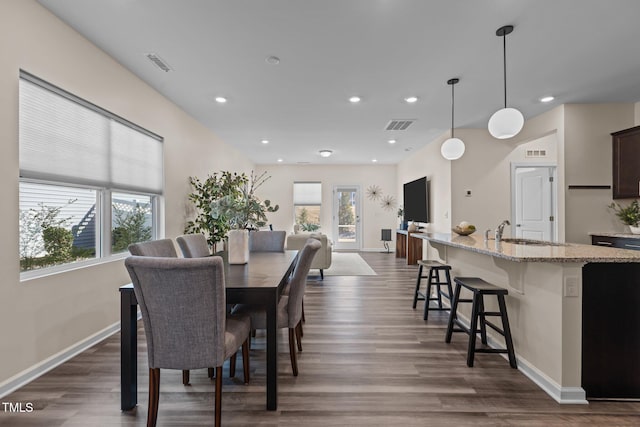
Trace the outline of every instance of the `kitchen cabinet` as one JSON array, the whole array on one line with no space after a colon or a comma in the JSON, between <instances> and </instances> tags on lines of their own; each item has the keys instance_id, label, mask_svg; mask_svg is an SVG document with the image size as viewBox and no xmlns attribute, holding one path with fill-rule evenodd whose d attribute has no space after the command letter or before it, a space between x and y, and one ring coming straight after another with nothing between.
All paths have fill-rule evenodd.
<instances>
[{"instance_id":1,"label":"kitchen cabinet","mask_svg":"<svg viewBox=\"0 0 640 427\"><path fill-rule=\"evenodd\" d=\"M640 236L636 237L625 237L605 235L595 235L595 234L591 236L592 240L592 245L634 250L640 250Z\"/></svg>"},{"instance_id":2,"label":"kitchen cabinet","mask_svg":"<svg viewBox=\"0 0 640 427\"><path fill-rule=\"evenodd\" d=\"M640 197L640 125L632 128L612 133L613 155L613 199L634 198Z\"/></svg>"}]
</instances>

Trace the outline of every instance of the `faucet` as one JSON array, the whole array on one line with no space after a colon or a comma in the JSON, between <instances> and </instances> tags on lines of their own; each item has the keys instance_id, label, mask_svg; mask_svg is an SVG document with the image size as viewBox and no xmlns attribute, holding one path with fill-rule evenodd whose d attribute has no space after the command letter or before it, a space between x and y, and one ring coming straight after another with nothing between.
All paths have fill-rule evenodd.
<instances>
[{"instance_id":1,"label":"faucet","mask_svg":"<svg viewBox=\"0 0 640 427\"><path fill-rule=\"evenodd\" d=\"M500 242L502 239L503 231L505 226L510 224L509 220L504 220L501 224L500 223L495 231L495 238L496 242Z\"/></svg>"}]
</instances>

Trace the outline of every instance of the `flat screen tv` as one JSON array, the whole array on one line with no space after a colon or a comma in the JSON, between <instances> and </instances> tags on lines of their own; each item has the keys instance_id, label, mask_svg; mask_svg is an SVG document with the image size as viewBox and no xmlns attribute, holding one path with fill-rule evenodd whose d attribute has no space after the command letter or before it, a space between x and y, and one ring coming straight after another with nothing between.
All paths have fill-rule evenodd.
<instances>
[{"instance_id":1,"label":"flat screen tv","mask_svg":"<svg viewBox=\"0 0 640 427\"><path fill-rule=\"evenodd\" d=\"M404 202L404 220L407 221L426 223L430 223L429 206L429 182L426 177L424 177L404 184L403 198Z\"/></svg>"}]
</instances>

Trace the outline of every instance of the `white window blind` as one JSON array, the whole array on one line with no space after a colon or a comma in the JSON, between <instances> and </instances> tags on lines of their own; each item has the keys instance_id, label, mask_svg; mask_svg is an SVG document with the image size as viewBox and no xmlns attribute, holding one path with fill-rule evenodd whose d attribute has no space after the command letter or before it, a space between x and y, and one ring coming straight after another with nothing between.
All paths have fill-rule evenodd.
<instances>
[{"instance_id":1,"label":"white window blind","mask_svg":"<svg viewBox=\"0 0 640 427\"><path fill-rule=\"evenodd\" d=\"M321 184L320 182L294 182L294 193L293 197L294 205L321 205L322 201Z\"/></svg>"},{"instance_id":2,"label":"white window blind","mask_svg":"<svg viewBox=\"0 0 640 427\"><path fill-rule=\"evenodd\" d=\"M104 187L158 194L162 194L163 182L162 139L98 107L78 98L27 73L21 72L19 101L20 105L20 137L19 160L21 177L34 179Z\"/></svg>"}]
</instances>

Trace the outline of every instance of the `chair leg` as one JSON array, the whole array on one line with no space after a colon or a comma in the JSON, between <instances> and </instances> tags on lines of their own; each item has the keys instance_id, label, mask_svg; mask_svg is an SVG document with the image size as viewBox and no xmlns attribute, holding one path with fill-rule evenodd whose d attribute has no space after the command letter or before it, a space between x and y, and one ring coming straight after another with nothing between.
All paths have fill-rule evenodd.
<instances>
[{"instance_id":1,"label":"chair leg","mask_svg":"<svg viewBox=\"0 0 640 427\"><path fill-rule=\"evenodd\" d=\"M213 377L214 379L214 368L208 368L208 378L212 379Z\"/></svg>"},{"instance_id":2,"label":"chair leg","mask_svg":"<svg viewBox=\"0 0 640 427\"><path fill-rule=\"evenodd\" d=\"M304 310L304 299L302 302L302 321L305 322L306 322Z\"/></svg>"},{"instance_id":3,"label":"chair leg","mask_svg":"<svg viewBox=\"0 0 640 427\"><path fill-rule=\"evenodd\" d=\"M222 366L216 367L215 392L215 409L214 407L215 415L215 427L221 427L221 407L222 401L221 403L222 381Z\"/></svg>"},{"instance_id":4,"label":"chair leg","mask_svg":"<svg viewBox=\"0 0 640 427\"><path fill-rule=\"evenodd\" d=\"M298 376L298 372L296 355L295 340L295 335L294 328L290 328L288 329L289 333L289 349L291 362L293 373L294 376Z\"/></svg>"},{"instance_id":5,"label":"chair leg","mask_svg":"<svg viewBox=\"0 0 640 427\"><path fill-rule=\"evenodd\" d=\"M160 374L160 368L150 368L149 371L149 399L148 406L147 427L155 427L157 419L159 398Z\"/></svg>"},{"instance_id":6,"label":"chair leg","mask_svg":"<svg viewBox=\"0 0 640 427\"><path fill-rule=\"evenodd\" d=\"M302 325L301 320L297 325L295 329L296 338L297 342L298 351L302 351L301 339L302 337Z\"/></svg>"},{"instance_id":7,"label":"chair leg","mask_svg":"<svg viewBox=\"0 0 640 427\"><path fill-rule=\"evenodd\" d=\"M229 373L229 377L231 378L235 377L236 362L237 352L230 357Z\"/></svg>"},{"instance_id":8,"label":"chair leg","mask_svg":"<svg viewBox=\"0 0 640 427\"><path fill-rule=\"evenodd\" d=\"M249 384L250 378L249 352L249 339L248 337L242 345L243 370L243 372L244 380L245 384Z\"/></svg>"},{"instance_id":9,"label":"chair leg","mask_svg":"<svg viewBox=\"0 0 640 427\"><path fill-rule=\"evenodd\" d=\"M324 279L323 270L324 269L320 269L320 273L321 279L322 280Z\"/></svg>"},{"instance_id":10,"label":"chair leg","mask_svg":"<svg viewBox=\"0 0 640 427\"><path fill-rule=\"evenodd\" d=\"M419 288L420 286L422 273L423 269L423 265L420 264L419 267L418 271L418 275L414 292L413 305L413 309L415 309L417 305Z\"/></svg>"},{"instance_id":11,"label":"chair leg","mask_svg":"<svg viewBox=\"0 0 640 427\"><path fill-rule=\"evenodd\" d=\"M454 327L454 323L457 318L457 307L461 289L460 285L456 283L455 291L453 296L447 329L445 339L446 344L451 342L451 340Z\"/></svg>"},{"instance_id":12,"label":"chair leg","mask_svg":"<svg viewBox=\"0 0 640 427\"><path fill-rule=\"evenodd\" d=\"M188 370L183 370L182 373L183 385L186 386L190 385L190 371Z\"/></svg>"}]
</instances>

